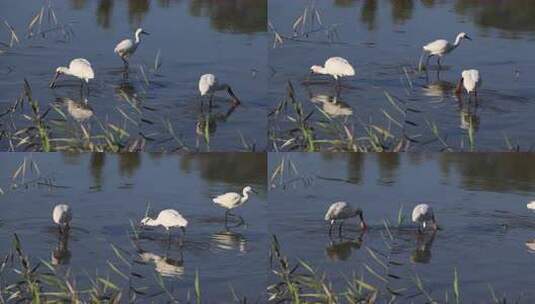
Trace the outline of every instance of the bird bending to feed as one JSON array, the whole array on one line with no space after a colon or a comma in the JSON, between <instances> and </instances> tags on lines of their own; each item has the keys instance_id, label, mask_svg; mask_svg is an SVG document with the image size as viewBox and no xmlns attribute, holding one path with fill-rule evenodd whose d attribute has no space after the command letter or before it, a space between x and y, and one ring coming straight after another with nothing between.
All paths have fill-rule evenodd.
<instances>
[{"instance_id":1,"label":"bird bending to feed","mask_svg":"<svg viewBox=\"0 0 535 304\"><path fill-rule=\"evenodd\" d=\"M177 210L171 209L166 209L161 211L156 219L153 219L149 217L144 217L141 221L142 226L163 226L167 231L170 238L170 229L176 227L180 228L185 235L188 222Z\"/></svg>"},{"instance_id":2,"label":"bird bending to feed","mask_svg":"<svg viewBox=\"0 0 535 304\"><path fill-rule=\"evenodd\" d=\"M427 66L431 57L437 56L437 60L439 68L441 67L441 58L447 54L448 54L454 50L460 45L461 41L465 39L472 40L466 33L462 32L457 35L455 42L453 44L446 40L442 39L436 40L422 47L424 51L428 55L427 60L426 66Z\"/></svg>"},{"instance_id":3,"label":"bird bending to feed","mask_svg":"<svg viewBox=\"0 0 535 304\"><path fill-rule=\"evenodd\" d=\"M125 67L128 67L128 59L134 54L138 47L141 41L141 34L148 35L150 34L141 28L138 28L135 33L135 40L129 39L125 39L118 43L113 51L123 60Z\"/></svg>"},{"instance_id":4,"label":"bird bending to feed","mask_svg":"<svg viewBox=\"0 0 535 304\"><path fill-rule=\"evenodd\" d=\"M226 90L229 95L232 99L235 106L239 105L240 101L234 93L229 85L225 83L220 84L218 80L214 74L205 74L200 77L199 84L199 90L201 97L208 95L209 97L209 107L212 108L212 102L214 94L218 91L224 91ZM202 106L202 98L201 100L201 108Z\"/></svg>"},{"instance_id":5,"label":"bird bending to feed","mask_svg":"<svg viewBox=\"0 0 535 304\"><path fill-rule=\"evenodd\" d=\"M528 202L527 207L528 209L533 210L535 211L535 201L533 201L529 203Z\"/></svg>"},{"instance_id":6,"label":"bird bending to feed","mask_svg":"<svg viewBox=\"0 0 535 304\"><path fill-rule=\"evenodd\" d=\"M328 210L324 217L325 221L330 221L329 235L331 235L333 226L337 220L340 220L341 222L339 226L339 234L341 237L342 231L342 227L346 219L347 219L359 216L360 220L360 225L363 230L367 230L367 226L364 220L362 208L355 208L351 206L348 203L340 201L342 202L336 202L331 205Z\"/></svg>"},{"instance_id":7,"label":"bird bending to feed","mask_svg":"<svg viewBox=\"0 0 535 304\"><path fill-rule=\"evenodd\" d=\"M70 206L66 204L59 204L54 207L52 215L53 221L57 224L59 228L59 232L62 233L68 231L70 226L70 222L72 219L72 212Z\"/></svg>"},{"instance_id":8,"label":"bird bending to feed","mask_svg":"<svg viewBox=\"0 0 535 304\"><path fill-rule=\"evenodd\" d=\"M312 73L317 74L331 75L338 83L339 78L344 77L351 76L355 76L355 71L352 65L345 59L341 57L332 57L327 59L323 67L318 65L314 65L310 68Z\"/></svg>"},{"instance_id":9,"label":"bird bending to feed","mask_svg":"<svg viewBox=\"0 0 535 304\"><path fill-rule=\"evenodd\" d=\"M81 88L83 88L84 82L88 85L89 80L94 79L94 72L89 61L85 59L81 58L77 58L72 60L69 65L69 67L58 67L54 77L50 84L50 88L54 88L57 80L60 75L64 75L73 76L81 80Z\"/></svg>"},{"instance_id":10,"label":"bird bending to feed","mask_svg":"<svg viewBox=\"0 0 535 304\"><path fill-rule=\"evenodd\" d=\"M235 215L230 213L230 209L231 210L240 206L246 203L249 197L250 192L256 193L251 186L247 186L242 189L242 194L234 192L229 192L218 196L213 198L213 202L221 207L227 209L225 212L225 222L227 222L228 215ZM243 218L239 217L241 222L243 222Z\"/></svg>"},{"instance_id":11,"label":"bird bending to feed","mask_svg":"<svg viewBox=\"0 0 535 304\"><path fill-rule=\"evenodd\" d=\"M474 92L475 97L477 97L478 93L478 89L482 84L482 79L481 79L479 71L475 69L470 69L472 70L464 70L460 79L457 86L456 93L456 94L460 94L463 86L470 98L472 92Z\"/></svg>"},{"instance_id":12,"label":"bird bending to feed","mask_svg":"<svg viewBox=\"0 0 535 304\"><path fill-rule=\"evenodd\" d=\"M418 231L421 233L425 230L428 222L431 222L431 227L435 230L439 229L435 219L434 213L432 207L427 204L419 204L413 209L412 216L412 221L418 224Z\"/></svg>"}]
</instances>

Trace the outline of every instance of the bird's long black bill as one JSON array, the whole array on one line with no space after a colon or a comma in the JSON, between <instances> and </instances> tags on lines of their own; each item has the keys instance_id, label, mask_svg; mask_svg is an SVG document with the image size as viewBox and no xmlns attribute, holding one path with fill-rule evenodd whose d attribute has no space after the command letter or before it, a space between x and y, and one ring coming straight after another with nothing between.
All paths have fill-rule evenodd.
<instances>
[{"instance_id":1,"label":"bird's long black bill","mask_svg":"<svg viewBox=\"0 0 535 304\"><path fill-rule=\"evenodd\" d=\"M227 91L228 93L232 98L235 105L237 105L241 104L241 101L239 99L234 93L230 87L228 87Z\"/></svg>"},{"instance_id":2,"label":"bird's long black bill","mask_svg":"<svg viewBox=\"0 0 535 304\"><path fill-rule=\"evenodd\" d=\"M60 74L58 73L56 73L53 78L49 85L51 87L49 88L54 88L57 80L58 79Z\"/></svg>"}]
</instances>

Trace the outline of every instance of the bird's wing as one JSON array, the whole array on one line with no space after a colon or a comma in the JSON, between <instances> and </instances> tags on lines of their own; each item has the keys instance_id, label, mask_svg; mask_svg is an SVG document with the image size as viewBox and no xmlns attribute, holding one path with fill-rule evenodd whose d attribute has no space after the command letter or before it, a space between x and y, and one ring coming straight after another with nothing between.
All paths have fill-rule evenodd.
<instances>
[{"instance_id":1,"label":"bird's wing","mask_svg":"<svg viewBox=\"0 0 535 304\"><path fill-rule=\"evenodd\" d=\"M177 211L173 209L167 209L161 211L158 217L158 220L162 222L171 222L175 223L179 226L187 226L188 221Z\"/></svg>"},{"instance_id":2,"label":"bird's wing","mask_svg":"<svg viewBox=\"0 0 535 304\"><path fill-rule=\"evenodd\" d=\"M347 76L353 76L355 75L355 71L351 64L345 59L341 57L333 57L328 59L325 63L325 68L332 74L342 75Z\"/></svg>"},{"instance_id":3,"label":"bird's wing","mask_svg":"<svg viewBox=\"0 0 535 304\"><path fill-rule=\"evenodd\" d=\"M327 221L332 219L336 217L341 213L343 209L347 207L347 203L345 202L335 202L337 203L333 203L329 208L326 214L324 219Z\"/></svg>"},{"instance_id":4,"label":"bird's wing","mask_svg":"<svg viewBox=\"0 0 535 304\"><path fill-rule=\"evenodd\" d=\"M78 59L75 59L70 62L69 69L72 73L85 79L93 79L94 77L94 72L89 61L85 59L81 58L76 58Z\"/></svg>"},{"instance_id":5,"label":"bird's wing","mask_svg":"<svg viewBox=\"0 0 535 304\"><path fill-rule=\"evenodd\" d=\"M227 202L232 202L237 201L241 198L240 194L234 192L230 192L218 196L213 199L214 202L218 204L223 204Z\"/></svg>"},{"instance_id":6,"label":"bird's wing","mask_svg":"<svg viewBox=\"0 0 535 304\"><path fill-rule=\"evenodd\" d=\"M435 41L434 41L424 46L423 49L429 52L439 52L443 51L447 48L448 42L448 41L444 39L440 39Z\"/></svg>"},{"instance_id":7,"label":"bird's wing","mask_svg":"<svg viewBox=\"0 0 535 304\"><path fill-rule=\"evenodd\" d=\"M123 41L119 42L116 46L114 50L114 52L120 55L125 51L131 48L134 44L132 40L130 39L124 39Z\"/></svg>"},{"instance_id":8,"label":"bird's wing","mask_svg":"<svg viewBox=\"0 0 535 304\"><path fill-rule=\"evenodd\" d=\"M199 91L201 95L202 96L206 94L213 86L217 84L217 80L214 74L205 74L203 75L202 75L199 81Z\"/></svg>"}]
</instances>

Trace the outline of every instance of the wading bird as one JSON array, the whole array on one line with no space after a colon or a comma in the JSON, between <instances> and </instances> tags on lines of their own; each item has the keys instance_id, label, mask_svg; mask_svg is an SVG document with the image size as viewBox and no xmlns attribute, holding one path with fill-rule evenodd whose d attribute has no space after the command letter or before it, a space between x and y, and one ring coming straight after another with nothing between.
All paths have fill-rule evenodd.
<instances>
[{"instance_id":1,"label":"wading bird","mask_svg":"<svg viewBox=\"0 0 535 304\"><path fill-rule=\"evenodd\" d=\"M432 207L427 204L419 204L413 209L412 216L412 221L418 224L418 232L421 233L425 230L428 222L431 222L431 227L435 230L439 229L435 219L434 213Z\"/></svg>"},{"instance_id":2,"label":"wading bird","mask_svg":"<svg viewBox=\"0 0 535 304\"><path fill-rule=\"evenodd\" d=\"M482 80L479 71L474 69L469 70L462 71L462 75L457 85L456 94L461 94L462 88L463 86L470 98L473 91L476 98L478 94L478 89L482 84Z\"/></svg>"},{"instance_id":3,"label":"wading bird","mask_svg":"<svg viewBox=\"0 0 535 304\"><path fill-rule=\"evenodd\" d=\"M161 211L156 219L153 219L149 217L146 217L141 220L141 226L163 226L167 231L170 239L170 229L177 227L181 229L184 235L186 233L186 229L188 222L177 210L171 209L166 209Z\"/></svg>"},{"instance_id":4,"label":"wading bird","mask_svg":"<svg viewBox=\"0 0 535 304\"><path fill-rule=\"evenodd\" d=\"M249 186L243 187L242 194L234 192L229 192L218 196L213 198L213 202L221 207L227 209L225 212L225 224L227 221L228 215L235 215L230 212L231 210L240 206L246 203L249 197L250 192L257 193ZM243 217L239 216L241 222L243 223Z\"/></svg>"},{"instance_id":5,"label":"wading bird","mask_svg":"<svg viewBox=\"0 0 535 304\"><path fill-rule=\"evenodd\" d=\"M339 85L339 78L350 76L355 76L355 71L352 65L345 59L341 57L332 57L327 59L323 67L318 65L313 65L310 69L312 73L317 74L331 75Z\"/></svg>"},{"instance_id":6,"label":"wading bird","mask_svg":"<svg viewBox=\"0 0 535 304\"><path fill-rule=\"evenodd\" d=\"M367 226L364 220L362 208L355 208L351 206L348 203L340 201L342 202L336 202L331 205L328 210L324 217L325 221L330 221L329 235L331 235L333 227L337 220L341 221L339 228L339 234L341 237L342 231L342 227L346 219L352 218L358 216L360 220L360 226L363 230L367 230Z\"/></svg>"},{"instance_id":7,"label":"wading bird","mask_svg":"<svg viewBox=\"0 0 535 304\"><path fill-rule=\"evenodd\" d=\"M129 39L125 39L118 43L113 51L123 60L125 67L128 67L128 59L134 54L138 47L141 41L141 34L148 35L150 34L141 28L138 28L135 33L135 40Z\"/></svg>"},{"instance_id":8,"label":"wading bird","mask_svg":"<svg viewBox=\"0 0 535 304\"><path fill-rule=\"evenodd\" d=\"M60 75L64 75L73 76L81 80L81 89L83 88L84 82L87 84L88 92L89 94L89 88L88 84L89 80L94 79L94 72L89 61L85 59L81 58L77 58L72 60L69 65L69 67L58 67L54 77L50 84L50 88L54 88L57 80Z\"/></svg>"},{"instance_id":9,"label":"wading bird","mask_svg":"<svg viewBox=\"0 0 535 304\"><path fill-rule=\"evenodd\" d=\"M462 32L457 35L455 42L452 45L448 40L442 39L436 40L424 46L423 47L424 53L427 53L428 57L427 56L426 66L428 65L431 57L437 56L437 60L439 68L441 68L441 61L442 57L456 49L460 45L461 41L465 39L472 40L466 33Z\"/></svg>"},{"instance_id":10,"label":"wading bird","mask_svg":"<svg viewBox=\"0 0 535 304\"><path fill-rule=\"evenodd\" d=\"M70 207L66 204L59 204L54 207L53 211L52 216L53 221L58 225L60 234L61 234L68 231L70 227L70 222L72 219L72 212Z\"/></svg>"},{"instance_id":11,"label":"wading bird","mask_svg":"<svg viewBox=\"0 0 535 304\"><path fill-rule=\"evenodd\" d=\"M217 79L215 75L211 74L205 74L200 77L198 86L201 97L208 95L209 97L209 107L212 108L212 102L214 94L219 91L226 91L232 99L234 105L239 105L240 101L233 92L231 88L228 84L224 83L220 84ZM203 100L201 98L201 108L203 104Z\"/></svg>"}]
</instances>

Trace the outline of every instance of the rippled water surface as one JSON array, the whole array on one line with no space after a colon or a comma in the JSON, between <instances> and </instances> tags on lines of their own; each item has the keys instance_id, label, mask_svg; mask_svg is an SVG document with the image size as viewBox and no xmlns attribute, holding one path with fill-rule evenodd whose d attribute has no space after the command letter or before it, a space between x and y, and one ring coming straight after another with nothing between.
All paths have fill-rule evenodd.
<instances>
[{"instance_id":1,"label":"rippled water surface","mask_svg":"<svg viewBox=\"0 0 535 304\"><path fill-rule=\"evenodd\" d=\"M270 231L277 235L283 252L291 258L303 260L317 268L318 272L326 272L328 280L340 291L352 275L363 275L366 281L378 286L385 284L365 269L365 264L382 276L388 279L391 290L405 288L399 300L402 304L409 300L422 304L426 299L416 288L413 281L418 275L434 299L442 301L446 290L452 295L454 268L458 271L463 302L478 303L491 302L490 284L497 294L517 299L522 303L531 303L535 298L532 287L534 262L535 214L525 207L535 196L533 163L535 159L532 155L450 154L366 154L291 154L284 155L287 170L281 184L280 176L274 179L275 188L270 190L269 205L269 218L277 219L269 223ZM348 220L341 238L335 233L331 239L328 234L328 224L322 219L330 204L341 199L362 208L370 230L362 235L355 220ZM409 222L412 207L421 202L429 202L433 207L441 230L434 235L430 232L423 236L418 236L416 227ZM389 271L384 270L367 250L372 249L381 260L397 262L401 265L389 264ZM272 154L269 160L271 171L280 165L281 158ZM398 229L397 217L401 207L404 220ZM390 222L391 241L384 224L385 219ZM291 173L290 161L299 174ZM387 273L400 277L387 277Z\"/></svg>"},{"instance_id":2,"label":"rippled water surface","mask_svg":"<svg viewBox=\"0 0 535 304\"><path fill-rule=\"evenodd\" d=\"M535 127L532 118L535 112L535 86L530 75L535 65L533 56L535 29L535 2L524 0L500 1L388 1L384 0L348 1L275 1L269 1L269 18L275 30L285 37L284 42L269 50L269 62L272 69L269 91L274 103L284 99L288 80L295 86L297 100L305 102L306 114L317 107L339 120L356 129L357 136L363 136L362 124L373 124L391 130L397 137L404 133L413 140L412 150L440 150L449 147L456 149L467 149L469 145L469 130L471 125L476 150L502 150L517 146L524 150L531 150L534 143L532 137ZM423 44L441 38L453 41L458 32L467 32L474 41L465 41L443 61L443 68L439 73L434 59L426 72L417 70ZM330 56L343 56L355 66L357 73L355 77L344 79L341 91L336 93L330 80L321 76L309 78L309 67L315 64L321 64ZM468 101L466 97L459 99L453 92L463 69L479 68L483 81L478 103ZM395 97L403 109L414 109L404 118L385 96L385 91ZM311 121L325 120L317 109ZM434 123L437 127L442 141L431 131ZM298 19L305 14L308 9L305 27ZM319 139L331 139L332 135L322 133ZM403 126L399 127L386 116L384 112ZM318 26L317 12L323 25Z\"/></svg>"},{"instance_id":3,"label":"rippled water surface","mask_svg":"<svg viewBox=\"0 0 535 304\"><path fill-rule=\"evenodd\" d=\"M90 1L76 0L40 1L25 0L0 3L0 18L7 21L14 29L20 42L9 48L10 34L5 26L0 33L0 94L0 114L14 104L23 91L24 78L30 84L33 98L39 101L43 112L48 106L56 104L66 114L68 107L55 101L68 98L78 102L85 100L80 96L79 81L72 79L61 79L55 91L48 88L56 67L67 65L71 59L81 57L88 59L95 70L96 78L91 84L88 102L96 112L88 127L93 135L102 133L98 122L111 123L126 130L132 140L144 138L147 151L170 150L186 147L193 150L230 151L265 148L265 137L267 41L266 30L267 2L263 0L193 1L154 1L140 0L118 1L108 0ZM221 82L228 83L242 102L241 106L228 114L231 105L225 93L216 94L214 110L208 115L206 110L201 114L198 87L199 76L206 73L215 73ZM142 36L142 42L131 61L129 73L125 75L122 61L113 52L115 45L123 39L132 37L134 29L142 26L151 36ZM81 138L82 132L79 125L68 119L66 123L51 123L51 138ZM28 114L29 106L9 117L2 115L1 129L13 132L29 125L21 114ZM5 150L11 144L2 136L0 146ZM53 110L48 118L52 120L63 119ZM207 120L210 120L210 132L204 132ZM62 141L55 146L64 146L66 142ZM211 133L208 141L204 133Z\"/></svg>"},{"instance_id":4,"label":"rippled water surface","mask_svg":"<svg viewBox=\"0 0 535 304\"><path fill-rule=\"evenodd\" d=\"M80 289L88 283L86 274L105 276L109 273L114 283L128 283L109 266L108 261L125 274L136 273L131 282L133 287L144 293L139 301L164 301L169 299L158 285L156 273L161 275L169 291L180 300L185 300L188 292L193 296L195 274L198 270L204 300L232 299L232 287L238 296L255 301L262 298L266 280L266 251L268 246L265 179L266 155L252 153L245 155L234 154L192 155L179 156L155 154L126 154L120 155L90 154L35 154L30 158L37 163L41 176L31 172L29 155L26 175L19 174L13 182L11 176L24 159L24 154L0 154L1 187L5 193L0 198L3 210L0 216L0 255L5 256L11 249L13 233L18 235L26 252L35 264L41 260L53 264L59 273L70 270ZM179 246L180 230L172 231L172 242L168 243L168 236L163 228L139 230L138 239L132 229L132 223L137 226L148 205L153 216L161 209L176 208L190 221L182 246ZM251 198L247 204L234 212L244 218L246 224L237 227L234 219L225 225L223 210L214 206L211 198L221 193L241 190L244 185L250 185L259 193ZM74 216L67 244L59 242L59 234L51 219L52 208L59 202L68 202L72 208ZM131 267L127 266L114 252L112 246L118 248ZM5 270L1 276L8 279L15 274ZM16 182L17 188L10 187Z\"/></svg>"}]
</instances>

